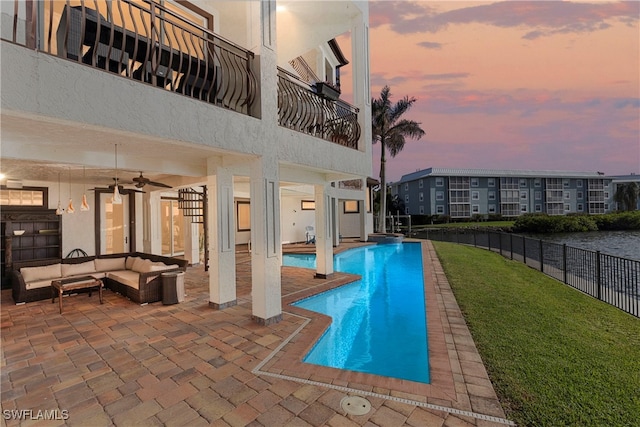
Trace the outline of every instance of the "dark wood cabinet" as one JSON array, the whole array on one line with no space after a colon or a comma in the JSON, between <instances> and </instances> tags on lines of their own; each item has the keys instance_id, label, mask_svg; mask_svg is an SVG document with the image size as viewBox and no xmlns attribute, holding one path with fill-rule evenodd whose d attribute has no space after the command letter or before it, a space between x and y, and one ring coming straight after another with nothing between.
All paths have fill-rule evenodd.
<instances>
[{"instance_id":1,"label":"dark wood cabinet","mask_svg":"<svg viewBox=\"0 0 640 427\"><path fill-rule=\"evenodd\" d=\"M25 211L11 210L0 213L1 219L2 250L1 257L1 271L2 289L10 287L8 272L16 262L33 260L62 259L62 236L61 217L55 214L55 210Z\"/></svg>"}]
</instances>

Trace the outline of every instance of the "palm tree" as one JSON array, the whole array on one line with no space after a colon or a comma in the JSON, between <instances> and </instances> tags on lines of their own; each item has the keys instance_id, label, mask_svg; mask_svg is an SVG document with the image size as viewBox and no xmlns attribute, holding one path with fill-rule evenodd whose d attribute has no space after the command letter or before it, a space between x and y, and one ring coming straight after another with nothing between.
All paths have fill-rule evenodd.
<instances>
[{"instance_id":1,"label":"palm tree","mask_svg":"<svg viewBox=\"0 0 640 427\"><path fill-rule=\"evenodd\" d=\"M637 206L638 198L640 194L640 188L636 182L630 182L623 184L618 184L616 192L614 196L614 200L619 204L621 210L626 210L628 211L635 210Z\"/></svg>"},{"instance_id":2,"label":"palm tree","mask_svg":"<svg viewBox=\"0 0 640 427\"><path fill-rule=\"evenodd\" d=\"M394 157L405 147L405 138L420 139L425 133L418 122L401 118L401 116L409 110L416 100L415 98L406 96L392 106L390 88L386 85L382 90L379 99L372 99L372 135L373 143L381 142L380 172L381 188L382 193L380 199L380 231L386 232L387 186L386 181L386 151L389 150L389 154Z\"/></svg>"}]
</instances>

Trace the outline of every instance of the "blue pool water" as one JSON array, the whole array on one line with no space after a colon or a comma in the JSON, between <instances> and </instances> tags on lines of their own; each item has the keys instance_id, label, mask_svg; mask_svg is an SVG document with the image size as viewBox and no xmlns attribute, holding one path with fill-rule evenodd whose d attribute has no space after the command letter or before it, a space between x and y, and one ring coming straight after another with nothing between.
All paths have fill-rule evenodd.
<instances>
[{"instance_id":1,"label":"blue pool water","mask_svg":"<svg viewBox=\"0 0 640 427\"><path fill-rule=\"evenodd\" d=\"M361 247L342 252L334 257L334 270L362 275L361 280L297 302L296 306L325 314L332 317L332 324L303 360L308 363L374 374L425 383L429 383L427 332L422 263L421 245L417 243L396 243ZM315 255L283 255L283 265L315 268Z\"/></svg>"}]
</instances>

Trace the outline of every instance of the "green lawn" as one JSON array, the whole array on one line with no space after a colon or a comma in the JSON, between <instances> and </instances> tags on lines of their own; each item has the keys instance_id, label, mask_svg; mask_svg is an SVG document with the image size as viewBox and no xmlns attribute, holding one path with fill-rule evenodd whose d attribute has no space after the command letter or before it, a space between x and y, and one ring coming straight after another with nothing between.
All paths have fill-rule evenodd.
<instances>
[{"instance_id":1,"label":"green lawn","mask_svg":"<svg viewBox=\"0 0 640 427\"><path fill-rule=\"evenodd\" d=\"M450 243L433 242L437 252L508 418L523 426L640 426L640 320L613 307L582 294L518 262L509 260L489 251Z\"/></svg>"}]
</instances>

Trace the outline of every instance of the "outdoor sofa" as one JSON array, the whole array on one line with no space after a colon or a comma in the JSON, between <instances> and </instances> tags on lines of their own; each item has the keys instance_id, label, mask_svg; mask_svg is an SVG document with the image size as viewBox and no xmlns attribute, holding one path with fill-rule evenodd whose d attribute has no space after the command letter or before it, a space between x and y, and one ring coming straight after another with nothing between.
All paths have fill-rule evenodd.
<instances>
[{"instance_id":1,"label":"outdoor sofa","mask_svg":"<svg viewBox=\"0 0 640 427\"><path fill-rule=\"evenodd\" d=\"M188 264L187 260L144 253L136 252L51 260L15 262L11 271L12 281L12 296L16 304L51 298L51 282L55 280L86 276L90 276L103 281L105 287L124 296L133 301L142 304L156 302L162 300L162 285L161 274L168 272L180 272L185 271Z\"/></svg>"}]
</instances>

